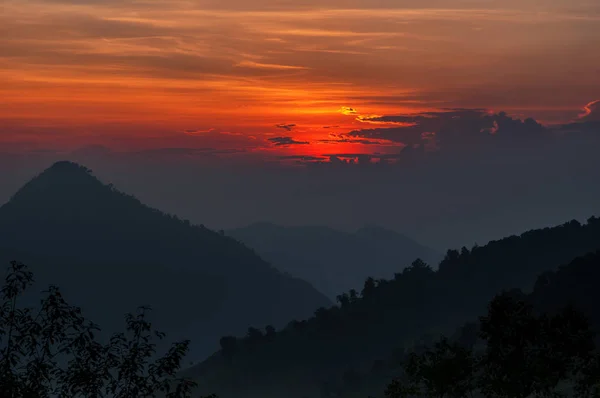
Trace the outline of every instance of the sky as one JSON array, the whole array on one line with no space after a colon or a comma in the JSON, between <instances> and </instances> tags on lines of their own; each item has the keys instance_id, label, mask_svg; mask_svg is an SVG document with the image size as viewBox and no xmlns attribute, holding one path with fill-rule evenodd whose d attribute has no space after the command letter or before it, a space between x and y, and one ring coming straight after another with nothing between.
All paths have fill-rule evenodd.
<instances>
[{"instance_id":1,"label":"sky","mask_svg":"<svg viewBox=\"0 0 600 398\"><path fill-rule=\"evenodd\" d=\"M4 0L0 21L0 124L0 144L7 148L69 150L96 144L120 151L166 148L211 148L260 160L289 155L317 156L333 153L396 153L410 142L360 133L375 127L398 127L398 123L375 121L372 116L415 114L449 108L479 108L548 123L567 122L578 116L587 103L600 99L600 52L592 50L600 47L600 2L593 0L310 0L306 1L242 0Z\"/></svg>"},{"instance_id":2,"label":"sky","mask_svg":"<svg viewBox=\"0 0 600 398\"><path fill-rule=\"evenodd\" d=\"M594 0L229 0L4 0L0 17L0 202L4 201L29 178L58 159L79 160L119 187L162 209L220 229L258 221L298 224L327 224L349 229L371 222L395 228L441 248L490 239L529 228L598 213L600 161L595 160L600 144L600 51L600 1Z\"/></svg>"}]
</instances>

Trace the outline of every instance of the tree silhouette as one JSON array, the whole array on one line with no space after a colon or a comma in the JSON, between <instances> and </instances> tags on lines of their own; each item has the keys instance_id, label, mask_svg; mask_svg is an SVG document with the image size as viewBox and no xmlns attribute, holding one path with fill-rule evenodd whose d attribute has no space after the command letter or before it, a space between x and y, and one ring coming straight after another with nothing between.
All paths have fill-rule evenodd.
<instances>
[{"instance_id":1,"label":"tree silhouette","mask_svg":"<svg viewBox=\"0 0 600 398\"><path fill-rule=\"evenodd\" d=\"M363 298L367 299L371 298L377 286L377 282L371 277L369 277L365 280L364 284L363 289L361 293Z\"/></svg>"},{"instance_id":2,"label":"tree silhouette","mask_svg":"<svg viewBox=\"0 0 600 398\"><path fill-rule=\"evenodd\" d=\"M600 397L600 354L598 353L585 362L576 376L576 378L574 390L578 397L585 398L595 398Z\"/></svg>"},{"instance_id":3,"label":"tree silhouette","mask_svg":"<svg viewBox=\"0 0 600 398\"><path fill-rule=\"evenodd\" d=\"M594 348L594 337L587 319L570 305L563 308L559 313L551 315L545 314L537 315L530 304L517 298L514 294L504 293L499 295L490 303L488 316L481 318L481 326L480 337L488 343L482 364L483 373L480 386L486 396L524 398L533 394L552 395L560 383L569 379L573 374L581 371L582 364L589 362Z\"/></svg>"},{"instance_id":4,"label":"tree silhouette","mask_svg":"<svg viewBox=\"0 0 600 398\"><path fill-rule=\"evenodd\" d=\"M385 391L385 398L406 398L411 397L420 396L421 392L419 387L413 383L397 378L392 381L387 387Z\"/></svg>"},{"instance_id":5,"label":"tree silhouette","mask_svg":"<svg viewBox=\"0 0 600 398\"><path fill-rule=\"evenodd\" d=\"M586 225L572 222L556 227L537 230L491 242L484 246L450 251L443 266L436 270L418 260L389 280L367 279L367 296L354 290L339 295L339 305L319 310L309 319L290 322L283 331L278 331L273 344L265 338L252 350L245 350L233 369L225 366L215 372L226 378L231 372L254 375L242 381L239 386L255 396L263 385L275 388L285 397L285 391L308 388L311 382L304 377L305 373L318 374L330 381L331 394L349 394L343 382L345 371L350 367L361 371L363 378L358 391L352 391L353 396L367 396L394 371L406 364L411 351L424 359L423 364L435 369L456 360L450 348L439 355L441 364L434 364L423 355L427 352L436 354L435 339L423 339L428 334L454 330L446 342L453 348L456 344L477 359L475 369L476 397L482 396L480 389L485 388L488 396L517 398L521 389L547 395L561 387L571 388L577 382L581 389L591 390L597 381L598 372L594 372L591 359L585 359L589 341L585 327L576 312L563 312L562 306L571 301L588 317L595 327L599 326L597 283L599 276L600 252L578 261L573 260L577 256L596 249L600 235L600 219L591 218ZM533 292L527 296L519 290L508 292L509 301L496 307L496 311L488 314L494 334L491 340L480 334L480 322L474 322L485 310L494 294L507 288L530 288L539 276L553 270L543 283L536 284ZM418 386L423 395L428 391L422 377L417 386L413 385L405 371L386 391L388 397L410 396ZM518 358L521 345L526 348L522 358L532 364L510 369L511 355ZM504 388L511 391L492 390L492 380L500 383L512 377L517 383ZM519 320L519 312L509 309L518 302L532 309ZM377 358L384 360L386 365L382 372L370 372L369 368ZM273 374L282 375L286 380L273 387ZM535 381L533 390L527 386L528 378ZM443 377L430 382L442 383ZM404 347L392 353L393 347Z\"/></svg>"},{"instance_id":6,"label":"tree silhouette","mask_svg":"<svg viewBox=\"0 0 600 398\"><path fill-rule=\"evenodd\" d=\"M239 349L238 341L236 337L232 336L223 336L220 340L221 351L224 357L230 362Z\"/></svg>"},{"instance_id":7,"label":"tree silhouette","mask_svg":"<svg viewBox=\"0 0 600 398\"><path fill-rule=\"evenodd\" d=\"M263 333L258 329L253 327L249 327L247 331L246 338L246 342L248 346L252 347L260 343L263 339Z\"/></svg>"},{"instance_id":8,"label":"tree silhouette","mask_svg":"<svg viewBox=\"0 0 600 398\"><path fill-rule=\"evenodd\" d=\"M274 341L274 340L276 336L276 331L275 327L271 325L267 325L265 328L265 336L266 340L270 342Z\"/></svg>"},{"instance_id":9,"label":"tree silhouette","mask_svg":"<svg viewBox=\"0 0 600 398\"><path fill-rule=\"evenodd\" d=\"M577 398L596 398L600 396L600 354L595 351L594 334L588 319L571 304L547 313L536 311L533 306L520 291L508 291L498 295L490 302L488 314L480 319L480 326L468 323L456 333L453 342L443 337L430 348L415 346L403 364L404 373L387 387L385 394L387 398L436 397L458 398L469 397L478 392L485 397L504 398L551 397L565 396L560 390L567 384ZM479 355L473 336L479 328L480 339L486 344Z\"/></svg>"},{"instance_id":10,"label":"tree silhouette","mask_svg":"<svg viewBox=\"0 0 600 398\"><path fill-rule=\"evenodd\" d=\"M95 340L95 333L101 329L83 317L80 309L67 303L57 287L51 286L40 303L40 309L19 307L19 299L33 282L33 275L23 264L12 261L1 292L2 302L0 310L0 396L14 398L20 397L43 398L54 396L67 397L112 397L116 398L151 397L161 394L170 398L190 396L197 383L177 376L182 361L188 349L189 341L176 342L164 356L155 359L156 349L155 340L162 340L166 335L153 330L147 318L148 308L141 307L137 314L127 314L126 319L126 332L114 334L105 345Z\"/></svg>"},{"instance_id":11,"label":"tree silhouette","mask_svg":"<svg viewBox=\"0 0 600 398\"><path fill-rule=\"evenodd\" d=\"M336 297L336 301L340 304L341 308L345 309L346 308L348 307L351 301L349 296L348 293L344 293L340 295L337 295Z\"/></svg>"},{"instance_id":12,"label":"tree silhouette","mask_svg":"<svg viewBox=\"0 0 600 398\"><path fill-rule=\"evenodd\" d=\"M387 390L386 396L390 398L399 398L409 396L461 398L470 395L475 389L474 369L475 361L470 350L463 347L456 343L451 343L445 338L441 338L432 348L420 354L411 353L405 366L406 382L404 383L397 380L393 387Z\"/></svg>"}]
</instances>

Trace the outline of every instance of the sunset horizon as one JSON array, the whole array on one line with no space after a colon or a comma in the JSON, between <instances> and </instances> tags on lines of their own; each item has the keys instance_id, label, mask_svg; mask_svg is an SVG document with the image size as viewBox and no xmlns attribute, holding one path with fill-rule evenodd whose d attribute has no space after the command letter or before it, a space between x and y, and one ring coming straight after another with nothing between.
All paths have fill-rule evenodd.
<instances>
[{"instance_id":1,"label":"sunset horizon","mask_svg":"<svg viewBox=\"0 0 600 398\"><path fill-rule=\"evenodd\" d=\"M296 5L292 2L132 1L97 2L6 0L0 21L6 34L0 39L0 124L0 149L7 151L48 150L71 151L95 145L126 152L164 148L211 148L226 157L244 154L258 161L292 157L328 161L328 154L353 154L398 156L404 147L430 143L441 124L421 128L424 139L416 137L420 116L436 117L453 110L480 109L492 115L502 112L515 119L531 118L549 127L598 118L600 92L599 53L590 50L599 44L600 4L592 1L573 4L566 0L547 1L542 12L534 1L495 1L480 3L459 0L442 9L440 1L369 2L358 0L349 3L332 0Z\"/></svg>"},{"instance_id":2,"label":"sunset horizon","mask_svg":"<svg viewBox=\"0 0 600 398\"><path fill-rule=\"evenodd\" d=\"M600 397L600 277L600 0L2 0L0 15L0 263L6 268L0 295L0 397L239 398L465 398Z\"/></svg>"}]
</instances>

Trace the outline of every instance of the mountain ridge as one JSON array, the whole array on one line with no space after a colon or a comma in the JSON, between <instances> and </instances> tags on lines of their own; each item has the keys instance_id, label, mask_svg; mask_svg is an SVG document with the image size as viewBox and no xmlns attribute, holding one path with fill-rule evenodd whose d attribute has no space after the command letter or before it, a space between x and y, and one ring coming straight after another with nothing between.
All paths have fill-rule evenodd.
<instances>
[{"instance_id":1,"label":"mountain ridge","mask_svg":"<svg viewBox=\"0 0 600 398\"><path fill-rule=\"evenodd\" d=\"M186 371L187 375L194 376L205 390L213 391L223 398L279 397L284 393L291 398L314 396L331 396L349 372L364 374L374 369L381 369L381 361L431 336L454 333L457 328L485 313L487 305L494 295L505 289L522 289L525 293L535 290L540 291L540 281L558 281L564 264L569 264L576 258L600 250L600 218L590 217L584 225L574 220L554 227L528 231L489 242L485 245L448 251L436 270L421 261L417 261L388 280L366 279L362 290L339 294L339 305L317 311L313 318L291 321L286 328L269 337L249 335L238 340L237 351L232 354L223 349L204 362ZM370 390L351 395L337 395L346 398L380 396L386 384L391 380L387 378ZM562 282L563 289L573 281Z\"/></svg>"},{"instance_id":2,"label":"mountain ridge","mask_svg":"<svg viewBox=\"0 0 600 398\"><path fill-rule=\"evenodd\" d=\"M443 255L395 231L374 225L366 225L352 232L341 231L330 227L314 225L294 226L284 226L266 222L257 222L244 227L229 230L224 233L253 248L260 255L282 271L309 281L318 289L334 300L339 293L359 286L368 275L380 278L390 278L404 266L419 258L431 263L437 263Z\"/></svg>"},{"instance_id":3,"label":"mountain ridge","mask_svg":"<svg viewBox=\"0 0 600 398\"><path fill-rule=\"evenodd\" d=\"M329 305L330 301L306 281L285 275L258 256L254 251L233 239L145 205L134 197L121 192L96 178L89 169L72 162L56 162L27 183L0 207L0 249L28 253L40 260L39 268L51 263L55 268L54 279L58 285L85 295L85 291L77 287L76 280L67 277L74 269L84 279L87 270L105 283L116 287L110 294L124 297L135 296L135 292L156 302L167 299L185 286L190 301L181 304L179 309L172 308L173 313L187 320L189 338L201 342L201 355L213 352L219 336L226 333L239 333L252 325L260 327L270 324L282 326L292 314L308 316L318 307ZM90 317L108 312L89 297L83 301L94 308ZM199 310L203 305L194 305L195 300L206 301L216 308L209 314ZM197 291L190 282L172 277L175 273L182 273L198 283ZM161 291L161 278L170 281L166 291ZM116 311L120 323L120 314L133 309L123 308Z\"/></svg>"}]
</instances>

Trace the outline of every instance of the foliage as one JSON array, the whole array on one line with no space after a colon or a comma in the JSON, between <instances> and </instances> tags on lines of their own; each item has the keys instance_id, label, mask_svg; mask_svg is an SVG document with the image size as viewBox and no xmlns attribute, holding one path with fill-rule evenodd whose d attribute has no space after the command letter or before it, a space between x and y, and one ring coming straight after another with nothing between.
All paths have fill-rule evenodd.
<instances>
[{"instance_id":1,"label":"foliage","mask_svg":"<svg viewBox=\"0 0 600 398\"><path fill-rule=\"evenodd\" d=\"M596 398L600 397L600 355L595 355L583 363L576 377L576 382L574 390L578 397L585 398Z\"/></svg>"},{"instance_id":2,"label":"foliage","mask_svg":"<svg viewBox=\"0 0 600 398\"><path fill-rule=\"evenodd\" d=\"M534 394L542 396L551 396L556 393L558 385L580 371L580 365L589 361L595 348L594 337L587 319L571 305L567 305L556 314L535 314L532 305L509 294L498 295L490 304L488 315L481 318L481 337L488 343L482 365L483 373L481 381L482 389L486 396L524 398Z\"/></svg>"},{"instance_id":3,"label":"foliage","mask_svg":"<svg viewBox=\"0 0 600 398\"><path fill-rule=\"evenodd\" d=\"M229 361L231 361L233 357L238 350L238 342L235 336L223 336L220 340L221 352L224 357Z\"/></svg>"},{"instance_id":4,"label":"foliage","mask_svg":"<svg viewBox=\"0 0 600 398\"><path fill-rule=\"evenodd\" d=\"M563 396L558 386L567 382L574 385L575 397L597 397L600 390L600 354L595 351L594 334L586 317L569 304L552 314L535 312L534 307L517 292L505 292L496 296L490 303L488 314L480 319L479 336L486 344L480 354L473 348L442 337L433 347L421 353L412 352L404 364L404 375L392 381L386 391L386 398L423 397L456 398L471 397L476 391L486 397L504 398L549 397Z\"/></svg>"},{"instance_id":5,"label":"foliage","mask_svg":"<svg viewBox=\"0 0 600 398\"><path fill-rule=\"evenodd\" d=\"M388 398L397 398L411 396L461 398L470 395L475 388L474 368L475 360L470 350L461 346L457 343L450 343L447 338L442 338L430 349L421 354L411 353L406 363L405 372L408 383L403 383L396 379L385 393Z\"/></svg>"},{"instance_id":6,"label":"foliage","mask_svg":"<svg viewBox=\"0 0 600 398\"><path fill-rule=\"evenodd\" d=\"M591 217L585 225L574 221L555 227L534 230L468 249L450 250L437 269L419 260L399 271L392 280L367 279L361 291L351 290L337 297L338 305L317 310L311 319L292 321L267 344L265 339L251 349L244 343L236 353L235 372L254 375L239 382L249 392L262 385L271 385L273 371L290 377L284 382L286 390L297 390L312 382L326 378L338 384L337 392L348 390L339 381L344 379L344 372L351 366L361 372L364 396L381 392L405 360L405 349L392 353L395 347L433 346L430 342L417 341L427 333L435 335L446 334L451 342L470 350L485 342L479 335L479 322L474 322L498 292L509 288L530 289L535 284L534 294L526 299L538 310L552 312L572 300L596 326L600 326L600 316L595 316L594 296L600 300L597 288L600 271L593 271L600 255L582 265L572 264L574 258L596 250L600 241L600 218ZM223 365L220 376L223 384L228 383L231 368ZM373 364L377 360L383 360L385 366L374 369ZM456 337L452 335L461 324L465 325Z\"/></svg>"},{"instance_id":7,"label":"foliage","mask_svg":"<svg viewBox=\"0 0 600 398\"><path fill-rule=\"evenodd\" d=\"M148 308L141 307L137 314L127 314L126 319L126 332L114 334L106 344L96 341L95 333L100 330L98 326L84 318L80 309L68 304L57 287L51 286L40 303L39 309L23 308L19 305L19 299L33 282L33 274L22 263L12 262L1 291L2 301L0 308L0 396L13 398L22 397L42 398L54 396L67 397L113 397L117 398L165 396L171 398L191 396L195 383L177 376L182 361L188 349L189 341L176 342L165 355L156 359L156 341L166 337L163 333L154 331L147 317Z\"/></svg>"}]
</instances>

